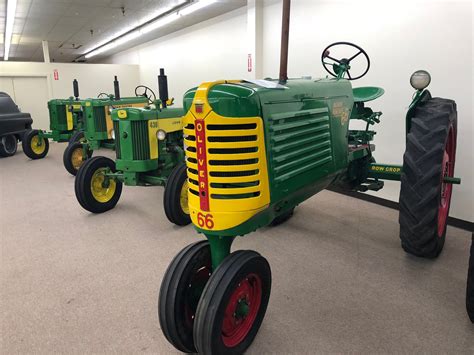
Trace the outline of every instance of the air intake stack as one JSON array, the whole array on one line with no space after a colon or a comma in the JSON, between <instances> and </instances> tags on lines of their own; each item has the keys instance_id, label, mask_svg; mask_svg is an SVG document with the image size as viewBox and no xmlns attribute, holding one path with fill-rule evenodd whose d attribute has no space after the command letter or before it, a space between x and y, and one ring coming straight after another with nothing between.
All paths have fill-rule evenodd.
<instances>
[{"instance_id":1,"label":"air intake stack","mask_svg":"<svg viewBox=\"0 0 474 355\"><path fill-rule=\"evenodd\" d=\"M158 77L158 79L159 97L162 103L162 107L166 109L168 98L168 88L167 77L164 72L164 68L160 68L160 73Z\"/></svg>"},{"instance_id":2,"label":"air intake stack","mask_svg":"<svg viewBox=\"0 0 474 355\"><path fill-rule=\"evenodd\" d=\"M76 101L80 100L79 99L79 90L78 83L77 79L74 79L73 82L73 94L75 98Z\"/></svg>"},{"instance_id":3,"label":"air intake stack","mask_svg":"<svg viewBox=\"0 0 474 355\"><path fill-rule=\"evenodd\" d=\"M117 76L114 76L114 90L115 100L120 100L120 94L119 83L117 79Z\"/></svg>"}]
</instances>

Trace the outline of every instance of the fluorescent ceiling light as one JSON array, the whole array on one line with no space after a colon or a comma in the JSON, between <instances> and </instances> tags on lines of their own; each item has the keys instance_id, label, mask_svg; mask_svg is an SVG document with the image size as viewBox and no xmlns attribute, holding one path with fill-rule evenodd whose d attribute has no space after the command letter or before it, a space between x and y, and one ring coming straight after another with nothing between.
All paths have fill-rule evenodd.
<instances>
[{"instance_id":1,"label":"fluorescent ceiling light","mask_svg":"<svg viewBox=\"0 0 474 355\"><path fill-rule=\"evenodd\" d=\"M181 17L177 14L179 13L173 13L169 15L168 15L142 27L140 30L141 33L145 34L156 29L164 26L180 18Z\"/></svg>"},{"instance_id":2,"label":"fluorescent ceiling light","mask_svg":"<svg viewBox=\"0 0 474 355\"><path fill-rule=\"evenodd\" d=\"M4 49L4 60L7 61L9 57L9 54L12 37L13 32L13 28L15 17L17 2L17 0L7 0L6 24L5 30Z\"/></svg>"},{"instance_id":3,"label":"fluorescent ceiling light","mask_svg":"<svg viewBox=\"0 0 474 355\"><path fill-rule=\"evenodd\" d=\"M212 4L216 2L216 0L201 0L199 1L194 3L186 7L179 11L179 14L183 16L189 15L190 14L203 8Z\"/></svg>"},{"instance_id":4,"label":"fluorescent ceiling light","mask_svg":"<svg viewBox=\"0 0 474 355\"><path fill-rule=\"evenodd\" d=\"M216 2L218 0L201 0L193 2L189 5L183 8L158 18L156 20L149 23L143 23L135 28L122 31L109 40L104 41L86 54L84 55L87 59L107 51L137 38L142 35L167 25L177 20L181 17L188 15L195 12ZM185 1L180 1L177 6L178 7L188 3ZM126 33L131 30L133 32ZM163 14L166 10L162 12ZM123 35L124 33L128 34Z\"/></svg>"}]
</instances>

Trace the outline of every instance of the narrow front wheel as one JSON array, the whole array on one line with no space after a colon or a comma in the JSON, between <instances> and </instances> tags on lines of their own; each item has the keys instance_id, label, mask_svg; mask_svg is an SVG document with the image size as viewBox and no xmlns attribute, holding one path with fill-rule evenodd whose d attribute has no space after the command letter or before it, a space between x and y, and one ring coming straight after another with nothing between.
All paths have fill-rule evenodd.
<instances>
[{"instance_id":1,"label":"narrow front wheel","mask_svg":"<svg viewBox=\"0 0 474 355\"><path fill-rule=\"evenodd\" d=\"M75 142L68 145L66 147L63 154L63 163L65 168L71 175L76 176L79 169L83 164L86 160L90 158L93 151L87 150L84 158L84 153L83 144L79 142Z\"/></svg>"},{"instance_id":2,"label":"narrow front wheel","mask_svg":"<svg viewBox=\"0 0 474 355\"><path fill-rule=\"evenodd\" d=\"M40 159L44 158L47 154L49 150L49 143L48 139L40 135L38 130L29 130L24 136L22 141L22 145L23 151L29 158L34 160L36 159Z\"/></svg>"},{"instance_id":3,"label":"narrow front wheel","mask_svg":"<svg viewBox=\"0 0 474 355\"><path fill-rule=\"evenodd\" d=\"M211 274L211 259L209 243L206 241L202 241L190 245L184 248L181 252L177 254L168 267L162 281L159 294L158 307L158 311L161 330L169 342L177 349L183 352L196 352L193 337L193 328L196 310L202 292Z\"/></svg>"},{"instance_id":4,"label":"narrow front wheel","mask_svg":"<svg viewBox=\"0 0 474 355\"><path fill-rule=\"evenodd\" d=\"M79 170L75 179L75 192L77 200L83 208L93 213L102 213L114 208L120 198L123 183L107 174L115 172L115 162L108 158L99 156L86 161Z\"/></svg>"},{"instance_id":5,"label":"narrow front wheel","mask_svg":"<svg viewBox=\"0 0 474 355\"><path fill-rule=\"evenodd\" d=\"M226 257L212 274L202 294L197 308L193 331L194 343L198 352L205 354L241 354L250 346L256 335L263 320L269 300L271 287L271 269L266 259L256 252L247 250L235 252Z\"/></svg>"}]
</instances>

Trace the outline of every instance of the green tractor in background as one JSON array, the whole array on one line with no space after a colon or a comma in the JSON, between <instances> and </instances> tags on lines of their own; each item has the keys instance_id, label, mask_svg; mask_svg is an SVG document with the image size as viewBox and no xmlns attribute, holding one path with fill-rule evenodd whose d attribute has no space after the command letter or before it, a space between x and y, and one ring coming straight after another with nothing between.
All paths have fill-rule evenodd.
<instances>
[{"instance_id":1,"label":"green tractor in background","mask_svg":"<svg viewBox=\"0 0 474 355\"><path fill-rule=\"evenodd\" d=\"M153 103L149 107L143 108L137 108L131 107L112 110L113 129L115 140L116 161L103 157L95 157L85 162L78 172L75 181L75 193L78 201L83 208L93 213L101 213L114 208L120 197L123 184L131 186L165 186L164 199L164 207L166 215L171 222L180 226L190 224L190 219L188 205L188 187L183 146L182 119L184 112L183 108L168 108L173 103L168 98L167 78L164 74L164 70L160 68L160 74L158 78L160 98L158 101L153 92L147 97L154 97Z\"/></svg>"},{"instance_id":2,"label":"green tractor in background","mask_svg":"<svg viewBox=\"0 0 474 355\"><path fill-rule=\"evenodd\" d=\"M414 255L430 258L438 256L444 244L453 183L461 183L454 175L457 128L456 102L448 99L433 98L427 88L431 76L425 71L416 71L409 80L416 91L406 117L406 148L402 166L376 163L373 153L375 148L371 141L375 133L369 128L380 122L380 114L365 105L385 93L383 89L374 87L352 88L351 81L366 74L371 63L367 54L362 48L347 42L333 43L322 52L322 64L334 78L312 79L288 79L286 72L290 1L284 0L281 67L279 80L227 81L204 83L184 94L184 138L189 190L188 196L190 215L195 228L208 239L187 246L174 257L163 278L159 294L158 307L160 326L166 338L180 351L210 354L241 354L250 346L263 320L269 300L272 281L270 265L259 253L249 250L231 251L232 240L270 224L275 218L289 218L297 205L324 189L334 187L351 191L380 190L384 180L401 180L400 203L400 236L403 250ZM349 121L363 121L365 129L349 130ZM358 61L365 61L366 68L358 76L353 72ZM342 57L335 55L341 47L356 50Z\"/></svg>"},{"instance_id":3,"label":"green tractor in background","mask_svg":"<svg viewBox=\"0 0 474 355\"><path fill-rule=\"evenodd\" d=\"M25 133L22 142L23 153L31 159L42 159L48 154L49 148L49 139L58 142L69 142L69 144L78 141L84 137L84 127L83 112L82 108L84 101L79 99L79 93L78 82L74 78L73 85L73 92L74 96L67 99L55 99L48 101L48 107L50 123L50 131L46 131L33 129Z\"/></svg>"},{"instance_id":4,"label":"green tractor in background","mask_svg":"<svg viewBox=\"0 0 474 355\"><path fill-rule=\"evenodd\" d=\"M117 76L114 77L114 95L108 95L101 93L98 98L94 98L83 100L83 115L85 123L83 139L73 142L67 146L63 154L63 163L66 170L72 175L76 175L83 162L91 157L94 151L101 148L110 149L115 149L114 134L113 126L111 117L112 109L126 107L144 107L152 102L150 97L146 95L150 89L140 85L135 88L135 97L121 97ZM139 93L140 88L145 88L145 93Z\"/></svg>"}]
</instances>

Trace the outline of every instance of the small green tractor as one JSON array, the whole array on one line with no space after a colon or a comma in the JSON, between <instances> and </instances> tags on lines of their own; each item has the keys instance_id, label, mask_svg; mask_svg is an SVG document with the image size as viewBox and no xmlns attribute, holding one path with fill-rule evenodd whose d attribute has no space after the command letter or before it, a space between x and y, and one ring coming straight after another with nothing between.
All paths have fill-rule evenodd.
<instances>
[{"instance_id":1,"label":"small green tractor","mask_svg":"<svg viewBox=\"0 0 474 355\"><path fill-rule=\"evenodd\" d=\"M50 124L50 131L46 131L33 129L26 132L23 138L22 143L23 152L31 159L42 159L48 154L49 146L49 139L58 142L69 142L69 144L80 140L84 135L84 126L82 106L84 101L79 99L79 92L77 80L73 80L73 90L74 96L67 99L55 99L48 101L48 105Z\"/></svg>"},{"instance_id":2,"label":"small green tractor","mask_svg":"<svg viewBox=\"0 0 474 355\"><path fill-rule=\"evenodd\" d=\"M190 215L195 228L208 239L187 246L175 256L164 275L159 293L158 310L161 329L168 341L180 351L210 354L241 354L250 346L263 320L269 300L272 281L270 265L259 253L249 250L230 251L233 240L267 225L277 218L288 219L297 205L324 189L331 187L354 191L380 190L384 180L401 180L399 223L401 243L404 250L418 256L433 258L440 253L444 243L453 183L460 183L460 179L454 177L457 124L456 104L453 100L432 97L427 88L431 77L426 71L416 71L411 78L411 83L416 91L406 116L406 149L402 165L375 163L372 139L375 133L370 127L380 122L381 113L368 108L365 103L381 96L385 90L376 87L352 88L351 81L367 73L370 63L367 53L361 48L347 42L333 43L322 52L322 63L333 78L311 79L288 79L286 73L288 40L286 27L282 36L282 62L279 80L208 82L188 91L184 97L184 140L189 188L188 197ZM346 57L335 57L332 52L343 45L354 51ZM365 129L349 130L349 121L363 121ZM359 76L353 71L358 61L364 62L366 67ZM284 0L284 10L289 24L289 1Z\"/></svg>"},{"instance_id":3,"label":"small green tractor","mask_svg":"<svg viewBox=\"0 0 474 355\"><path fill-rule=\"evenodd\" d=\"M94 213L101 213L114 208L120 197L123 184L131 186L165 186L164 199L164 206L166 215L171 222L177 225L186 225L190 223L190 219L188 207L188 188L183 146L182 119L184 112L182 108L173 108L167 107L173 102L168 99L167 79L164 74L164 70L160 68L160 74L158 78L160 97L158 101L152 91L151 96L155 97L153 104L145 108L124 108L112 110L113 129L115 140L116 161L103 157L95 157L85 162L76 175L75 184L75 193L78 201L83 208Z\"/></svg>"},{"instance_id":4,"label":"small green tractor","mask_svg":"<svg viewBox=\"0 0 474 355\"><path fill-rule=\"evenodd\" d=\"M135 87L135 97L121 97L117 76L115 76L114 83L114 95L109 95L101 93L98 98L92 98L84 100L82 106L85 125L83 139L78 140L68 145L63 154L63 163L66 170L72 175L76 175L83 162L91 157L94 151L101 148L110 149L115 149L114 134L113 125L111 115L113 109L127 107L144 107L150 104L151 100L147 95L150 89L142 85ZM141 88L145 88L144 93L140 93Z\"/></svg>"}]
</instances>

